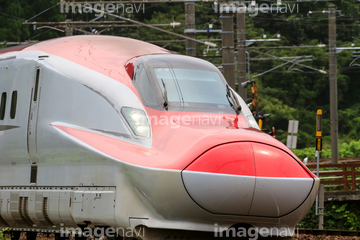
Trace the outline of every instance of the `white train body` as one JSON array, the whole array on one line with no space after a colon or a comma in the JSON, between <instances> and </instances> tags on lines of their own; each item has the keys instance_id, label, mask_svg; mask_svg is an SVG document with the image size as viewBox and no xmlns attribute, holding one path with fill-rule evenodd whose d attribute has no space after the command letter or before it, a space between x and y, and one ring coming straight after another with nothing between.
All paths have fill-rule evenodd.
<instances>
[{"instance_id":1,"label":"white train body","mask_svg":"<svg viewBox=\"0 0 360 240\"><path fill-rule=\"evenodd\" d=\"M151 54L150 59L143 58L146 64L150 64L152 56L164 57L169 61L184 58L211 68L205 63L182 56L174 55L159 47L131 39L112 37L79 36L52 40L24 48L0 52L0 226L14 229L58 231L66 227L73 228L83 225L120 227L124 229L142 226L161 231L165 229L214 232L214 226L227 228L237 224L245 224L261 228L287 228L290 232L305 215L314 201L319 182L282 144L251 126L251 113L241 99L242 110L241 115L211 112L212 116L221 116L221 127L187 127L182 125L158 126L151 119L150 124L151 136L139 136L132 130L122 112L122 108L135 109L143 112L149 119L160 112L165 115L182 113L179 109L172 110L171 100L168 110L157 110L163 106L148 107L144 102L136 84L132 85L132 72L137 71L138 57ZM276 150L289 157L302 173L281 177L223 174L185 170L196 159L204 153L219 146L236 146L232 144L246 147ZM229 121L240 125L231 129Z\"/></svg>"}]
</instances>

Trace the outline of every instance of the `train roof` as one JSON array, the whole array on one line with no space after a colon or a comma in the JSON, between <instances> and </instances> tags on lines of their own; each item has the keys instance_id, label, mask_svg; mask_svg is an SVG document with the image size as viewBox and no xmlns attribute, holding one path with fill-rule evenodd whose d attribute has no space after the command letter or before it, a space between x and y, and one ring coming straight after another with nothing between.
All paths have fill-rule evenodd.
<instances>
[{"instance_id":1,"label":"train roof","mask_svg":"<svg viewBox=\"0 0 360 240\"><path fill-rule=\"evenodd\" d=\"M75 58L83 56L95 57L97 55L102 55L105 57L114 57L127 61L132 58L139 56L150 54L165 53L171 53L167 50L146 42L130 38L109 36L93 35L79 35L81 36L64 37L41 42L25 49L31 51L42 51L62 57L67 58Z\"/></svg>"},{"instance_id":2,"label":"train roof","mask_svg":"<svg viewBox=\"0 0 360 240\"><path fill-rule=\"evenodd\" d=\"M29 51L38 52L52 56L60 57L98 72L122 82L125 67L127 63L135 61L137 57L152 54L168 54L172 52L155 45L142 41L134 39L122 37L95 35L78 35L80 36L63 37L40 42L33 44L1 49L0 55L11 52Z\"/></svg>"},{"instance_id":3,"label":"train roof","mask_svg":"<svg viewBox=\"0 0 360 240\"><path fill-rule=\"evenodd\" d=\"M21 51L42 51L51 54L67 58L80 53L86 50L92 53L101 52L102 54L115 55L119 57L129 59L137 56L160 53L170 53L170 51L146 42L130 38L110 36L98 35L79 35L77 36L65 37L52 39L36 43L32 43L8 48L0 49L0 55L10 52Z\"/></svg>"},{"instance_id":4,"label":"train roof","mask_svg":"<svg viewBox=\"0 0 360 240\"><path fill-rule=\"evenodd\" d=\"M35 44L36 43L27 43L29 44L24 44L16 46L4 48L0 49L0 55L11 52L15 52L20 51L26 48Z\"/></svg>"}]
</instances>

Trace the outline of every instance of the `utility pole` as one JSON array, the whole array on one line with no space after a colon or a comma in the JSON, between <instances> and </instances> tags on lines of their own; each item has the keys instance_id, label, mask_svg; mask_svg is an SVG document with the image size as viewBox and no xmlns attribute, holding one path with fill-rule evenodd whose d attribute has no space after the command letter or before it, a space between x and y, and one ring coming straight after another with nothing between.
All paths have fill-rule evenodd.
<instances>
[{"instance_id":1,"label":"utility pole","mask_svg":"<svg viewBox=\"0 0 360 240\"><path fill-rule=\"evenodd\" d=\"M220 7L221 16L222 32L222 58L223 74L231 88L235 89L235 78L234 45L234 33L233 10L234 6L232 1L224 2L224 6L228 7Z\"/></svg>"},{"instance_id":2,"label":"utility pole","mask_svg":"<svg viewBox=\"0 0 360 240\"><path fill-rule=\"evenodd\" d=\"M191 29L195 30L195 3L193 2L186 2L185 5L185 29L187 30ZM186 41L186 55L191 56L196 56L196 42L188 39ZM195 31L193 32L187 32L186 35L191 38L195 38Z\"/></svg>"},{"instance_id":3,"label":"utility pole","mask_svg":"<svg viewBox=\"0 0 360 240\"><path fill-rule=\"evenodd\" d=\"M240 86L241 82L246 82L246 30L245 13L246 12L242 11L237 13L237 60L238 66L237 76L238 88L238 92L243 99L247 99L247 89Z\"/></svg>"},{"instance_id":4,"label":"utility pole","mask_svg":"<svg viewBox=\"0 0 360 240\"><path fill-rule=\"evenodd\" d=\"M73 34L73 27L71 23L72 21L71 19L67 19L66 21L65 30L65 36L72 36Z\"/></svg>"},{"instance_id":5,"label":"utility pole","mask_svg":"<svg viewBox=\"0 0 360 240\"><path fill-rule=\"evenodd\" d=\"M337 81L337 70L336 47L336 11L334 5L329 5L329 11L328 15L329 19L329 75L330 97L330 114L331 136L331 143L332 163L335 164L339 161L338 144L338 104Z\"/></svg>"}]
</instances>

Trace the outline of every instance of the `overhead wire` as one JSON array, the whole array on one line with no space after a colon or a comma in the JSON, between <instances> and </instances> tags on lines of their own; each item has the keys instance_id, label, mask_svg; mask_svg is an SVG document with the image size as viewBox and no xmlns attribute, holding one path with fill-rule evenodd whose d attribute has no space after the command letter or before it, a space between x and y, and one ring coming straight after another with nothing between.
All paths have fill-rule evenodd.
<instances>
[{"instance_id":1,"label":"overhead wire","mask_svg":"<svg viewBox=\"0 0 360 240\"><path fill-rule=\"evenodd\" d=\"M21 18L7 14L7 13L0 12L0 16L1 15L12 18L23 21L25 20L22 18Z\"/></svg>"},{"instance_id":2,"label":"overhead wire","mask_svg":"<svg viewBox=\"0 0 360 240\"><path fill-rule=\"evenodd\" d=\"M55 7L59 5L61 3L58 3L54 5L39 13L27 20L24 22L27 22L31 20L44 13Z\"/></svg>"}]
</instances>

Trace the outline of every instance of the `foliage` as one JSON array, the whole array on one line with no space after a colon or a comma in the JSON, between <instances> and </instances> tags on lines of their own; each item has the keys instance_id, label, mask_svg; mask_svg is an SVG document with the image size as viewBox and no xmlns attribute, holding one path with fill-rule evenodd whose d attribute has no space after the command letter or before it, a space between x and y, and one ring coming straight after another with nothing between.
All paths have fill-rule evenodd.
<instances>
[{"instance_id":1,"label":"foliage","mask_svg":"<svg viewBox=\"0 0 360 240\"><path fill-rule=\"evenodd\" d=\"M341 144L339 148L339 155L342 157L348 157L346 156L355 157L359 157L360 155L360 139L359 141L355 141L348 143L350 144L345 143Z\"/></svg>"},{"instance_id":2,"label":"foliage","mask_svg":"<svg viewBox=\"0 0 360 240\"><path fill-rule=\"evenodd\" d=\"M360 230L360 210L356 201L350 202L325 202L324 207L324 229L332 229L353 230ZM301 228L314 229L318 229L318 217L315 213L315 204L304 219L299 223L298 227Z\"/></svg>"},{"instance_id":3,"label":"foliage","mask_svg":"<svg viewBox=\"0 0 360 240\"><path fill-rule=\"evenodd\" d=\"M0 229L0 240L11 240L9 238L5 238L5 231L7 231L7 229Z\"/></svg>"},{"instance_id":4,"label":"foliage","mask_svg":"<svg viewBox=\"0 0 360 240\"><path fill-rule=\"evenodd\" d=\"M37 30L29 25L25 25L23 24L26 20L31 18L37 14L54 5L58 3L58 0L38 0L34 1L24 0L0 0L0 42L4 41L9 42L15 41L16 42L24 41L36 36L36 40L42 40L57 37L60 35L56 32L47 30ZM35 21L41 22L50 21L63 21L64 17L59 10L60 8L55 7L36 18L35 17ZM41 34L38 36L36 35Z\"/></svg>"},{"instance_id":5,"label":"foliage","mask_svg":"<svg viewBox=\"0 0 360 240\"><path fill-rule=\"evenodd\" d=\"M339 157L360 157L360 140L356 141L352 141L348 143L345 142L339 145ZM310 159L315 156L315 147L309 147L311 148L298 149L294 149L292 150L299 159L303 159L307 157ZM331 158L331 150L329 149L323 149L321 152L321 158ZM315 140L314 143L315 145Z\"/></svg>"},{"instance_id":6,"label":"foliage","mask_svg":"<svg viewBox=\"0 0 360 240\"><path fill-rule=\"evenodd\" d=\"M339 110L339 126L341 126L341 129L342 133L350 137L351 138L358 138L358 135L360 131L360 103L358 103L354 105L353 104L352 108L347 108L343 110Z\"/></svg>"}]
</instances>

